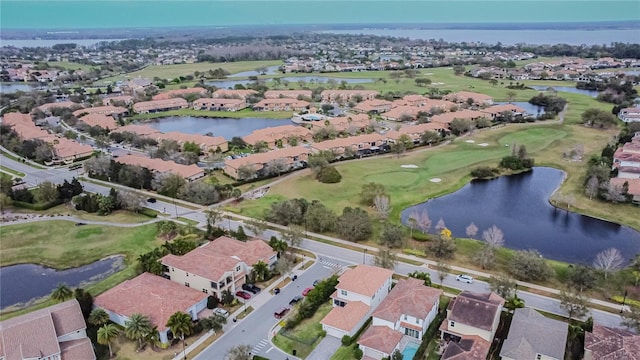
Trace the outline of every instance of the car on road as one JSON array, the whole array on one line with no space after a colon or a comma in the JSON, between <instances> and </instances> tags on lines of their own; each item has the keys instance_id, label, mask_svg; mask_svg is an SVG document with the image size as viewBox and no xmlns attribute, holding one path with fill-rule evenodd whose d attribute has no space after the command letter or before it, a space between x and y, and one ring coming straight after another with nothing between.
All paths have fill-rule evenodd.
<instances>
[{"instance_id":1,"label":"car on road","mask_svg":"<svg viewBox=\"0 0 640 360\"><path fill-rule=\"evenodd\" d=\"M156 199L152 197L153 198L148 198L146 201L150 203L156 203L157 201L157 199Z\"/></svg>"},{"instance_id":2,"label":"car on road","mask_svg":"<svg viewBox=\"0 0 640 360\"><path fill-rule=\"evenodd\" d=\"M318 285L317 284L321 281L317 279L313 282L313 285L314 287Z\"/></svg>"},{"instance_id":3,"label":"car on road","mask_svg":"<svg viewBox=\"0 0 640 360\"><path fill-rule=\"evenodd\" d=\"M280 292L280 288L277 287L273 289L275 295L279 294Z\"/></svg>"},{"instance_id":4,"label":"car on road","mask_svg":"<svg viewBox=\"0 0 640 360\"><path fill-rule=\"evenodd\" d=\"M293 281L297 280L298 276L297 275L293 275L292 277L291 275L291 281Z\"/></svg>"},{"instance_id":5,"label":"car on road","mask_svg":"<svg viewBox=\"0 0 640 360\"><path fill-rule=\"evenodd\" d=\"M82 222L78 222L74 224L76 225L74 226L83 226L88 224Z\"/></svg>"},{"instance_id":6,"label":"car on road","mask_svg":"<svg viewBox=\"0 0 640 360\"><path fill-rule=\"evenodd\" d=\"M254 294L256 294L260 292L261 290L260 288L253 284L248 284L246 283L242 285L242 289L250 292Z\"/></svg>"},{"instance_id":7,"label":"car on road","mask_svg":"<svg viewBox=\"0 0 640 360\"><path fill-rule=\"evenodd\" d=\"M310 291L314 289L314 287L308 287L304 289L302 293L303 296L307 296Z\"/></svg>"},{"instance_id":8,"label":"car on road","mask_svg":"<svg viewBox=\"0 0 640 360\"><path fill-rule=\"evenodd\" d=\"M289 305L293 306L293 305L297 303L303 299L303 296L299 295L297 295L291 299L289 303Z\"/></svg>"},{"instance_id":9,"label":"car on road","mask_svg":"<svg viewBox=\"0 0 640 360\"><path fill-rule=\"evenodd\" d=\"M469 284L473 283L474 279L469 275L465 274L461 274L461 275L456 276L456 281L460 281L465 282Z\"/></svg>"},{"instance_id":10,"label":"car on road","mask_svg":"<svg viewBox=\"0 0 640 360\"><path fill-rule=\"evenodd\" d=\"M213 308L213 313L221 316L225 318L228 318L230 314L229 313L227 310L220 308L215 308L214 310Z\"/></svg>"},{"instance_id":11,"label":"car on road","mask_svg":"<svg viewBox=\"0 0 640 360\"><path fill-rule=\"evenodd\" d=\"M248 292L240 290L241 291L237 291L235 295L238 297L242 298L246 300L250 299L251 297L251 296Z\"/></svg>"},{"instance_id":12,"label":"car on road","mask_svg":"<svg viewBox=\"0 0 640 360\"><path fill-rule=\"evenodd\" d=\"M277 319L279 319L283 317L283 316L291 309L287 307L283 307L278 309L274 312L274 317Z\"/></svg>"}]
</instances>

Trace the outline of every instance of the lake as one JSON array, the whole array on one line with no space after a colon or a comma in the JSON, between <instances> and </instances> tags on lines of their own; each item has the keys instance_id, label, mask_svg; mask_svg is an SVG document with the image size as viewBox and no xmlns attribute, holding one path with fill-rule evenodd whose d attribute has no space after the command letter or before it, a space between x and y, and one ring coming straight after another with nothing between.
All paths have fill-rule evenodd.
<instances>
[{"instance_id":1,"label":"lake","mask_svg":"<svg viewBox=\"0 0 640 360\"><path fill-rule=\"evenodd\" d=\"M0 273L0 309L10 306L24 304L41 297L49 296L59 283L65 283L71 289L101 280L123 268L124 256L114 256L83 266L76 268L59 271L55 269L33 264L21 264L2 267Z\"/></svg>"},{"instance_id":2,"label":"lake","mask_svg":"<svg viewBox=\"0 0 640 360\"><path fill-rule=\"evenodd\" d=\"M290 87L297 87L299 81L303 81L306 83L327 83L331 79L335 80L339 84L343 81L350 84L367 83L374 82L374 79L360 78L340 78L321 76L301 76L299 77L284 77L280 78L282 82L286 81L290 83ZM222 80L218 81L208 81L204 83L207 85L219 88L233 88L235 85L240 84L244 86L255 82L252 80ZM272 81L274 78L264 78L260 81Z\"/></svg>"},{"instance_id":3,"label":"lake","mask_svg":"<svg viewBox=\"0 0 640 360\"><path fill-rule=\"evenodd\" d=\"M104 42L121 41L127 39L61 39L57 40L43 39L1 39L1 47L7 46L22 47L51 47L57 44L65 44L72 43L76 44L80 46L84 46L89 47L95 45L100 42Z\"/></svg>"},{"instance_id":4,"label":"lake","mask_svg":"<svg viewBox=\"0 0 640 360\"><path fill-rule=\"evenodd\" d=\"M39 88L36 86L32 86L28 84L20 83L1 83L0 86L0 93L14 93L18 91L29 92L33 90Z\"/></svg>"},{"instance_id":5,"label":"lake","mask_svg":"<svg viewBox=\"0 0 640 360\"><path fill-rule=\"evenodd\" d=\"M529 114L535 116L539 114L544 113L544 108L545 107L536 105L526 102L495 102L495 104L512 104L522 108Z\"/></svg>"},{"instance_id":6,"label":"lake","mask_svg":"<svg viewBox=\"0 0 640 360\"><path fill-rule=\"evenodd\" d=\"M205 134L210 132L217 136L221 136L230 141L234 136L243 137L255 130L270 127L293 124L290 119L243 118L208 118L183 116L177 117L169 117L151 120L147 124L164 133L174 131L193 134Z\"/></svg>"},{"instance_id":7,"label":"lake","mask_svg":"<svg viewBox=\"0 0 640 360\"><path fill-rule=\"evenodd\" d=\"M599 93L599 92L594 90L590 90L578 89L574 87L558 86L528 86L530 87L534 89L534 90L545 91L549 88L553 88L554 89L558 92L566 92L579 94L586 95L593 97L597 97Z\"/></svg>"},{"instance_id":8,"label":"lake","mask_svg":"<svg viewBox=\"0 0 640 360\"><path fill-rule=\"evenodd\" d=\"M274 74L278 71L279 67L280 66L269 66L271 67L266 67L267 72L263 73L260 73L254 70L252 71L246 71L233 74L228 76L229 77L246 77L253 76L266 75L270 75Z\"/></svg>"},{"instance_id":9,"label":"lake","mask_svg":"<svg viewBox=\"0 0 640 360\"><path fill-rule=\"evenodd\" d=\"M419 213L426 208L432 223L432 230L441 217L455 237L466 237L466 227L473 221L479 229L477 238L481 238L482 231L487 229L494 224L504 232L505 247L513 249L537 249L545 258L576 263L591 264L597 253L612 247L617 248L628 260L640 252L640 232L618 224L558 209L549 204L548 199L553 192L562 182L563 174L560 170L543 167L535 167L533 171L513 176L504 176L490 181L473 181L455 192L403 210L401 216L403 223L407 224L408 216L415 210ZM640 209L634 209L638 213L640 217Z\"/></svg>"}]
</instances>

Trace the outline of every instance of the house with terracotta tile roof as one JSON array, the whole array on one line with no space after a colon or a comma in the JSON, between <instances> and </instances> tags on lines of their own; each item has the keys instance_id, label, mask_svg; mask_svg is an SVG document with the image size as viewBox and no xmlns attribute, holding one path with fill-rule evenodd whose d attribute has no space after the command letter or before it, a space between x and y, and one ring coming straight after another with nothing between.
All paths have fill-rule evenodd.
<instances>
[{"instance_id":1,"label":"house with terracotta tile roof","mask_svg":"<svg viewBox=\"0 0 640 360\"><path fill-rule=\"evenodd\" d=\"M124 82L121 86L122 92L129 94L133 94L144 91L147 88L152 86L153 82L149 79L138 77Z\"/></svg>"},{"instance_id":2,"label":"house with terracotta tile roof","mask_svg":"<svg viewBox=\"0 0 640 360\"><path fill-rule=\"evenodd\" d=\"M159 143L165 140L173 140L177 142L179 146L183 149L185 144L190 142L198 145L203 153L213 152L217 151L224 152L228 151L228 143L226 139L220 136L211 136L196 134L190 134L178 132L171 132L167 133L160 133L152 137Z\"/></svg>"},{"instance_id":3,"label":"house with terracotta tile roof","mask_svg":"<svg viewBox=\"0 0 640 360\"><path fill-rule=\"evenodd\" d=\"M224 111L238 111L243 109L247 107L246 101L244 99L222 98L202 98L193 102L193 106L194 110Z\"/></svg>"},{"instance_id":4,"label":"house with terracotta tile roof","mask_svg":"<svg viewBox=\"0 0 640 360\"><path fill-rule=\"evenodd\" d=\"M128 110L126 108L107 105L108 106L100 106L80 109L73 112L73 115L78 118L79 118L87 114L101 114L115 116L125 115L128 114Z\"/></svg>"},{"instance_id":5,"label":"house with terracotta tile roof","mask_svg":"<svg viewBox=\"0 0 640 360\"><path fill-rule=\"evenodd\" d=\"M256 176L260 177L264 175L265 168L269 162L275 161L281 159L285 162L288 170L296 169L304 167L307 159L312 150L304 146L289 147L268 151L268 152L252 154L247 156L234 159L225 160L224 173L237 180L245 180L240 177L240 169L244 167L250 167L256 172Z\"/></svg>"},{"instance_id":6,"label":"house with terracotta tile roof","mask_svg":"<svg viewBox=\"0 0 640 360\"><path fill-rule=\"evenodd\" d=\"M452 112L435 115L431 117L431 123L440 123L446 125L448 129L451 123L455 119L466 119L474 121L482 118L486 118L489 116L483 112L467 109L463 109L463 110Z\"/></svg>"},{"instance_id":7,"label":"house with terracotta tile roof","mask_svg":"<svg viewBox=\"0 0 640 360\"><path fill-rule=\"evenodd\" d=\"M457 342L450 342L440 358L442 360L486 360L490 349L491 343L476 335L468 335L463 337Z\"/></svg>"},{"instance_id":8,"label":"house with terracotta tile roof","mask_svg":"<svg viewBox=\"0 0 640 360\"><path fill-rule=\"evenodd\" d=\"M618 114L618 118L624 122L628 123L629 122L636 122L640 121L640 107L634 107L630 108L627 108L621 109L619 113Z\"/></svg>"},{"instance_id":9,"label":"house with terracotta tile roof","mask_svg":"<svg viewBox=\"0 0 640 360\"><path fill-rule=\"evenodd\" d=\"M615 186L622 188L626 182L627 186L628 184L628 189L627 193L632 196L632 202L635 204L640 204L640 174L637 174L639 178L614 178L610 179L610 183Z\"/></svg>"},{"instance_id":10,"label":"house with terracotta tile roof","mask_svg":"<svg viewBox=\"0 0 640 360\"><path fill-rule=\"evenodd\" d=\"M129 125L121 126L111 132L119 133L123 133L127 132L135 134L139 136L146 136L151 137L155 135L160 134L160 131L148 125L143 125L131 124Z\"/></svg>"},{"instance_id":11,"label":"house with terracotta tile roof","mask_svg":"<svg viewBox=\"0 0 640 360\"><path fill-rule=\"evenodd\" d=\"M393 130L389 131L385 134L389 139L397 140L401 135L407 135L414 143L418 143L422 141L422 135L426 132L430 131L435 132L443 136L449 133L449 129L443 124L430 122L432 123L425 123L413 125L407 125L403 126L397 130Z\"/></svg>"},{"instance_id":12,"label":"house with terracotta tile roof","mask_svg":"<svg viewBox=\"0 0 640 360\"><path fill-rule=\"evenodd\" d=\"M593 328L591 332L585 332L584 349L584 360L640 360L640 336L630 331L622 329L608 327L593 323Z\"/></svg>"},{"instance_id":13,"label":"house with terracotta tile roof","mask_svg":"<svg viewBox=\"0 0 640 360\"><path fill-rule=\"evenodd\" d=\"M312 98L312 90L269 90L264 93L266 99L289 98L294 99L305 98L309 99Z\"/></svg>"},{"instance_id":14,"label":"house with terracotta tile roof","mask_svg":"<svg viewBox=\"0 0 640 360\"><path fill-rule=\"evenodd\" d=\"M564 360L568 331L568 323L546 317L531 308L521 308L515 310L507 337L503 344L500 355L503 360L522 360L527 359L534 360L538 359L553 360Z\"/></svg>"},{"instance_id":15,"label":"house with terracotta tile roof","mask_svg":"<svg viewBox=\"0 0 640 360\"><path fill-rule=\"evenodd\" d=\"M248 96L257 94L258 92L254 90L245 90L219 89L212 93L212 98L218 98L241 99L245 100Z\"/></svg>"},{"instance_id":16,"label":"house with terracotta tile roof","mask_svg":"<svg viewBox=\"0 0 640 360\"><path fill-rule=\"evenodd\" d=\"M368 100L373 100L379 94L378 91L370 90L323 90L321 96L322 102L328 103L341 102L339 101L347 102L354 101L359 98L363 101Z\"/></svg>"},{"instance_id":17,"label":"house with terracotta tile roof","mask_svg":"<svg viewBox=\"0 0 640 360\"><path fill-rule=\"evenodd\" d=\"M498 105L494 105L480 110L480 111L488 115L487 118L494 120L498 118L502 117L503 113L508 112L512 114L510 115L517 116L528 116L526 110L518 106L511 104L502 104Z\"/></svg>"},{"instance_id":18,"label":"house with terracotta tile roof","mask_svg":"<svg viewBox=\"0 0 640 360\"><path fill-rule=\"evenodd\" d=\"M422 280L410 278L399 280L387 296L372 314L372 324L361 336L358 343L364 355L378 360L389 356L396 350L402 351L400 340L404 338L414 343L418 343L437 314L439 305L439 301L442 290L425 286Z\"/></svg>"},{"instance_id":19,"label":"house with terracotta tile roof","mask_svg":"<svg viewBox=\"0 0 640 360\"><path fill-rule=\"evenodd\" d=\"M91 127L96 126L103 128L103 129L112 130L117 128L118 124L112 116L101 114L89 114L82 116L79 120Z\"/></svg>"},{"instance_id":20,"label":"house with terracotta tile roof","mask_svg":"<svg viewBox=\"0 0 640 360\"><path fill-rule=\"evenodd\" d=\"M81 104L69 101L64 101L62 102L47 103L39 106L36 108L44 112L45 114L50 115L53 108L62 108L77 109L85 107Z\"/></svg>"},{"instance_id":21,"label":"house with terracotta tile roof","mask_svg":"<svg viewBox=\"0 0 640 360\"><path fill-rule=\"evenodd\" d=\"M493 105L493 98L487 95L473 92L464 91L460 91L448 94L443 97L444 100L451 101L457 103L467 103L469 98L473 100L473 105L483 106L484 105Z\"/></svg>"},{"instance_id":22,"label":"house with terracotta tile roof","mask_svg":"<svg viewBox=\"0 0 640 360\"><path fill-rule=\"evenodd\" d=\"M53 159L54 163L70 163L76 160L85 158L91 156L93 153L93 149L90 145L82 144L72 140L64 138L56 138L51 141L53 147L54 157Z\"/></svg>"},{"instance_id":23,"label":"house with terracotta tile roof","mask_svg":"<svg viewBox=\"0 0 640 360\"><path fill-rule=\"evenodd\" d=\"M389 101L380 99L374 99L370 100L366 100L359 103L353 108L353 111L364 114L380 114L385 112L391 110L393 103Z\"/></svg>"},{"instance_id":24,"label":"house with terracotta tile roof","mask_svg":"<svg viewBox=\"0 0 640 360\"><path fill-rule=\"evenodd\" d=\"M362 132L371 126L371 121L368 115L364 114L355 114L351 115L343 116L331 118L324 121L314 121L309 123L312 129L323 128L329 126L333 127L337 132Z\"/></svg>"},{"instance_id":25,"label":"house with terracotta tile roof","mask_svg":"<svg viewBox=\"0 0 640 360\"><path fill-rule=\"evenodd\" d=\"M366 265L359 265L346 271L339 277L335 292L331 296L333 308L321 321L323 329L329 335L340 338L346 335L352 336L364 323L371 314L387 296L391 290L392 270Z\"/></svg>"},{"instance_id":26,"label":"house with terracotta tile roof","mask_svg":"<svg viewBox=\"0 0 640 360\"><path fill-rule=\"evenodd\" d=\"M292 98L266 98L253 105L253 110L258 111L301 111L309 109L310 105L308 101L303 100L299 100Z\"/></svg>"},{"instance_id":27,"label":"house with terracotta tile roof","mask_svg":"<svg viewBox=\"0 0 640 360\"><path fill-rule=\"evenodd\" d=\"M168 255L161 259L164 274L172 281L221 299L223 291L228 290L234 293L241 288L252 271L253 265L261 261L273 268L277 259L277 254L265 241L258 239L245 242L222 236L182 256Z\"/></svg>"},{"instance_id":28,"label":"house with terracotta tile roof","mask_svg":"<svg viewBox=\"0 0 640 360\"><path fill-rule=\"evenodd\" d=\"M313 135L311 131L305 127L293 125L281 125L283 126L269 127L255 130L250 134L243 137L242 138L245 143L250 145L254 145L260 142L265 142L269 148L276 148L279 142L282 146L291 143L291 139L295 139L294 143L309 142L313 140Z\"/></svg>"},{"instance_id":29,"label":"house with terracotta tile roof","mask_svg":"<svg viewBox=\"0 0 640 360\"><path fill-rule=\"evenodd\" d=\"M152 97L152 100L165 100L179 97L190 94L195 94L201 96L206 95L207 89L200 87L196 87L192 88L182 89L171 90L157 94Z\"/></svg>"},{"instance_id":30,"label":"house with terracotta tile roof","mask_svg":"<svg viewBox=\"0 0 640 360\"><path fill-rule=\"evenodd\" d=\"M404 118L408 118L410 121L415 119L418 113L425 110L419 107L410 105L400 106L395 107L381 115L384 120L395 121L400 121Z\"/></svg>"},{"instance_id":31,"label":"house with terracotta tile roof","mask_svg":"<svg viewBox=\"0 0 640 360\"><path fill-rule=\"evenodd\" d=\"M104 105L108 105L115 106L115 103L120 102L124 103L125 105L129 105L133 104L134 100L135 99L131 96L127 95L122 95L118 96L110 96L102 99L103 106Z\"/></svg>"},{"instance_id":32,"label":"house with terracotta tile roof","mask_svg":"<svg viewBox=\"0 0 640 360\"><path fill-rule=\"evenodd\" d=\"M151 158L135 155L125 155L113 159L115 161L121 164L140 166L148 169L153 172L162 173L173 173L181 176L189 181L193 181L205 176L204 169L201 168L194 164L190 165L184 165L176 163L172 161L167 161L157 158Z\"/></svg>"},{"instance_id":33,"label":"house with terracotta tile roof","mask_svg":"<svg viewBox=\"0 0 640 360\"><path fill-rule=\"evenodd\" d=\"M382 135L377 133L372 133L370 134L366 134L341 138L313 143L311 146L316 152L325 151L333 152L336 156L338 158L347 153L350 152L355 155L366 155L371 153L380 151L383 147L390 146L389 136Z\"/></svg>"},{"instance_id":34,"label":"house with terracotta tile roof","mask_svg":"<svg viewBox=\"0 0 640 360\"><path fill-rule=\"evenodd\" d=\"M170 98L168 99L147 101L135 103L133 106L133 112L140 114L151 113L167 111L183 109L189 108L188 103L185 99L181 98Z\"/></svg>"},{"instance_id":35,"label":"house with terracotta tile roof","mask_svg":"<svg viewBox=\"0 0 640 360\"><path fill-rule=\"evenodd\" d=\"M618 177L621 178L630 178L628 179L640 178L640 137L636 135L631 142L626 143L615 151L613 158L613 167L618 169Z\"/></svg>"},{"instance_id":36,"label":"house with terracotta tile roof","mask_svg":"<svg viewBox=\"0 0 640 360\"><path fill-rule=\"evenodd\" d=\"M96 360L92 344L86 333L86 326L80 306L77 300L73 299L0 322L0 359L7 360L41 359L64 360Z\"/></svg>"},{"instance_id":37,"label":"house with terracotta tile roof","mask_svg":"<svg viewBox=\"0 0 640 360\"><path fill-rule=\"evenodd\" d=\"M170 343L169 329L166 325L170 316L179 311L189 314L194 321L198 319L198 313L206 308L208 295L200 290L189 288L160 276L144 273L134 278L127 280L99 295L94 300L94 308L104 309L109 315L111 321L121 326L125 327L131 316L136 313L148 316L152 324L158 327L161 343L166 344Z\"/></svg>"}]
</instances>

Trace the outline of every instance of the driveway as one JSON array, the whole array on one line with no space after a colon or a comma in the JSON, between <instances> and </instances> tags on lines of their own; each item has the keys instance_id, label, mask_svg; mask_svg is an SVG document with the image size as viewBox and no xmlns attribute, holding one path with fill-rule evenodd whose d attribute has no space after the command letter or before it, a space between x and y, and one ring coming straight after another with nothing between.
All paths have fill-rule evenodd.
<instances>
[{"instance_id":1,"label":"driveway","mask_svg":"<svg viewBox=\"0 0 640 360\"><path fill-rule=\"evenodd\" d=\"M338 339L332 336L327 335L316 347L306 359L307 360L326 360L331 358L341 345L341 339Z\"/></svg>"}]
</instances>

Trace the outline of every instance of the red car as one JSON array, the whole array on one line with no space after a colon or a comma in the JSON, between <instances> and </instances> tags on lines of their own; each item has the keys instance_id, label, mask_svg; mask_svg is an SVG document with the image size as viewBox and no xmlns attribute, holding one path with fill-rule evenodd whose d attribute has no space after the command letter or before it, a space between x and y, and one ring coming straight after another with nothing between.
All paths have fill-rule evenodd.
<instances>
[{"instance_id":1,"label":"red car","mask_svg":"<svg viewBox=\"0 0 640 360\"><path fill-rule=\"evenodd\" d=\"M304 289L302 293L303 296L307 296L307 295L310 291L314 289L314 287L308 287Z\"/></svg>"},{"instance_id":2,"label":"red car","mask_svg":"<svg viewBox=\"0 0 640 360\"><path fill-rule=\"evenodd\" d=\"M251 296L248 292L244 291L237 291L235 295L238 297L242 298L246 300L251 298Z\"/></svg>"}]
</instances>

